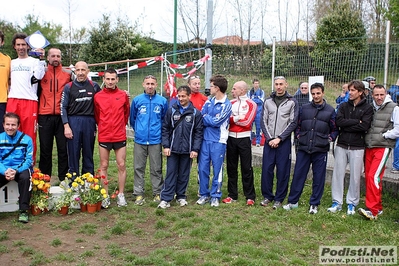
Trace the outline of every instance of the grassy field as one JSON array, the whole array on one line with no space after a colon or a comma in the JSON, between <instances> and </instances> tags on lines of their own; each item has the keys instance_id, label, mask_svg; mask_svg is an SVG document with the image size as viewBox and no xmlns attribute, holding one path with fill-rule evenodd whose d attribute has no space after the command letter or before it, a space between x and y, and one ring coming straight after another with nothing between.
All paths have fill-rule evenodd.
<instances>
[{"instance_id":1,"label":"grassy field","mask_svg":"<svg viewBox=\"0 0 399 266\"><path fill-rule=\"evenodd\" d=\"M201 206L194 204L197 199L196 165L194 163L188 193L189 206L181 207L173 202L171 208L164 210L156 208L157 204L153 202L149 179L146 175L146 203L142 206L133 205L133 142L129 140L127 162L128 170L127 191L128 207L118 208L114 199L110 208L93 215L77 211L65 217L52 213L31 217L30 223L26 225L16 222L16 213L0 213L0 221L2 225L0 232L0 261L9 261L9 265L247 265L318 265L319 246L324 245L374 246L389 245L397 246L399 241L398 225L393 221L399 218L398 200L388 195L384 195L384 212L377 221L368 221L358 215L348 216L343 212L332 214L326 211L331 201L330 188L327 184L318 215L308 215L308 202L310 195L311 182L307 182L297 210L289 211L260 206L260 168L255 168L255 186L258 198L254 207L246 207L240 184L239 202L230 205L224 204L217 208L213 208L209 205ZM114 157L111 156L109 176L111 192L117 187L117 173ZM227 195L226 186L227 178L225 173L223 188L224 197ZM98 166L98 152L96 148L94 159ZM364 207L363 198L360 205Z\"/></svg>"}]
</instances>

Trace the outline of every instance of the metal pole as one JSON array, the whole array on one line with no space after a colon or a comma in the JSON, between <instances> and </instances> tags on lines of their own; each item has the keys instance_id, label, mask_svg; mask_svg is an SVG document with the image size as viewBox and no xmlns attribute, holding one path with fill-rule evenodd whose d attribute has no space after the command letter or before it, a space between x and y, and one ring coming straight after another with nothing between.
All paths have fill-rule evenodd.
<instances>
[{"instance_id":1,"label":"metal pole","mask_svg":"<svg viewBox=\"0 0 399 266\"><path fill-rule=\"evenodd\" d=\"M210 57L205 63L205 95L209 96L210 92L210 81L209 81L212 75L212 49L211 47L213 39L212 35L213 21L213 0L208 0L207 15L207 39L206 37L207 44L211 45L210 46L209 48L206 48L206 52Z\"/></svg>"},{"instance_id":2,"label":"metal pole","mask_svg":"<svg viewBox=\"0 0 399 266\"><path fill-rule=\"evenodd\" d=\"M274 84L275 68L275 54L276 44L275 46L276 42L276 37L273 37L272 55L272 79L271 83L272 81L271 89L272 87L272 92L274 92Z\"/></svg>"},{"instance_id":3,"label":"metal pole","mask_svg":"<svg viewBox=\"0 0 399 266\"><path fill-rule=\"evenodd\" d=\"M174 42L173 49L174 53L173 58L173 63L176 63L177 59L176 55L177 45L177 0L174 0Z\"/></svg>"},{"instance_id":4,"label":"metal pole","mask_svg":"<svg viewBox=\"0 0 399 266\"><path fill-rule=\"evenodd\" d=\"M385 89L387 85L388 72L388 68L389 54L389 48L390 30L390 22L388 19L386 26L386 38L385 51L384 68L384 85Z\"/></svg>"}]
</instances>

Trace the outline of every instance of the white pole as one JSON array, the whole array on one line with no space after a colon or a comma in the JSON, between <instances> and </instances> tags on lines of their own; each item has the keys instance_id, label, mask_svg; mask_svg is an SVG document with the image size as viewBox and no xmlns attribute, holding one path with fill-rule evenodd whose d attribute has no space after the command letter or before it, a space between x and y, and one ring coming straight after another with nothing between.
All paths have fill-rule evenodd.
<instances>
[{"instance_id":1,"label":"white pole","mask_svg":"<svg viewBox=\"0 0 399 266\"><path fill-rule=\"evenodd\" d=\"M210 81L209 81L212 75L212 50L211 48L207 48L205 53L211 57L205 62L205 94L209 96L210 88ZM207 36L206 40L208 42L205 44L210 44L211 46L213 39L212 35L213 21L213 0L208 0L207 15Z\"/></svg>"},{"instance_id":2,"label":"white pole","mask_svg":"<svg viewBox=\"0 0 399 266\"><path fill-rule=\"evenodd\" d=\"M387 84L388 72L388 66L389 48L390 30L390 22L388 19L386 26L386 38L385 51L384 68L384 86L386 89Z\"/></svg>"},{"instance_id":3,"label":"white pole","mask_svg":"<svg viewBox=\"0 0 399 266\"><path fill-rule=\"evenodd\" d=\"M164 59L164 61L161 61L161 76L160 85L161 83L160 90L160 94L163 95L163 79L164 67L164 63L166 60L166 53L164 54L162 54L162 56Z\"/></svg>"},{"instance_id":4,"label":"white pole","mask_svg":"<svg viewBox=\"0 0 399 266\"><path fill-rule=\"evenodd\" d=\"M274 74L275 70L275 53L276 45L275 47L276 41L276 37L273 37L272 55L272 79L271 83L272 81L271 89L272 87L272 92L274 92L274 80L275 72Z\"/></svg>"},{"instance_id":5,"label":"white pole","mask_svg":"<svg viewBox=\"0 0 399 266\"><path fill-rule=\"evenodd\" d=\"M129 66L129 58L127 61L127 78L128 92L130 96L130 77L129 73L130 75Z\"/></svg>"}]
</instances>

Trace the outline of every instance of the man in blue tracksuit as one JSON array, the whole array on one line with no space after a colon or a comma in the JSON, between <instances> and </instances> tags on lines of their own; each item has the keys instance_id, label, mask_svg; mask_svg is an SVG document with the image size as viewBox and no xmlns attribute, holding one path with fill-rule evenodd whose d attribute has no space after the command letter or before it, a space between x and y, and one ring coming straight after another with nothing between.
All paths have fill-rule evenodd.
<instances>
[{"instance_id":1,"label":"man in blue tracksuit","mask_svg":"<svg viewBox=\"0 0 399 266\"><path fill-rule=\"evenodd\" d=\"M193 158L197 158L201 146L203 135L203 131L202 114L193 105L190 101L191 90L187 85L178 87L177 94L178 100L166 113L162 126L162 140L163 152L167 159L167 170L164 184L160 195L161 201L158 207L164 209L170 207L170 203L176 195L176 201L182 207L187 205L186 192L189 181L191 167Z\"/></svg>"},{"instance_id":2,"label":"man in blue tracksuit","mask_svg":"<svg viewBox=\"0 0 399 266\"><path fill-rule=\"evenodd\" d=\"M256 146L260 146L261 140L261 114L265 97L265 95L264 91L260 88L258 79L254 79L253 82L253 88L249 91L247 92L247 96L257 104L257 110L255 119L253 123L255 123L256 131Z\"/></svg>"},{"instance_id":3,"label":"man in blue tracksuit","mask_svg":"<svg viewBox=\"0 0 399 266\"><path fill-rule=\"evenodd\" d=\"M4 132L0 134L0 187L6 184L10 181L14 180L18 183L19 197L19 222L27 223L29 219L28 212L30 205L30 185L31 169L33 161L33 143L31 138L20 131L18 129L20 125L20 117L14 113L5 113L3 120Z\"/></svg>"},{"instance_id":4,"label":"man in blue tracksuit","mask_svg":"<svg viewBox=\"0 0 399 266\"><path fill-rule=\"evenodd\" d=\"M149 156L150 164L150 177L152 185L152 191L155 202L160 202L160 193L163 182L162 171L162 148L161 144L162 132L162 122L168 108L168 104L166 98L156 93L157 81L156 77L149 75L144 78L143 83L144 93L135 97L131 104L130 115L130 124L135 133L134 156L134 188L133 195L136 197L135 202L136 205L143 205L144 201L144 190L145 184L144 179L147 159Z\"/></svg>"},{"instance_id":5,"label":"man in blue tracksuit","mask_svg":"<svg viewBox=\"0 0 399 266\"><path fill-rule=\"evenodd\" d=\"M211 206L218 208L222 194L221 190L223 174L223 163L226 150L226 145L229 131L228 130L229 121L232 106L225 93L227 89L228 85L226 78L220 75L215 75L210 80L210 91L213 97L205 103L202 110L204 131L204 135L199 157L198 168L199 166L199 183L200 187L199 191L200 197L196 204L203 205L211 200ZM211 187L209 190L210 168L211 163L213 167L213 177Z\"/></svg>"},{"instance_id":6,"label":"man in blue tracksuit","mask_svg":"<svg viewBox=\"0 0 399 266\"><path fill-rule=\"evenodd\" d=\"M324 94L324 86L320 83L314 83L311 86L312 103L304 104L300 110L298 126L296 132L296 137L298 140L298 149L296 162L287 205L282 207L287 210L293 209L298 207L298 202L303 190L310 166L312 165L313 180L312 189L312 194L310 200L310 205L309 214L316 214L318 211L318 207L324 191L325 175L326 177L327 156L330 146L330 142L335 140L338 133L335 123L335 118L336 114L334 108L328 104L323 98Z\"/></svg>"},{"instance_id":7,"label":"man in blue tracksuit","mask_svg":"<svg viewBox=\"0 0 399 266\"><path fill-rule=\"evenodd\" d=\"M89 173L94 174L94 163L93 158L96 130L96 124L94 116L94 95L101 90L98 84L88 79L89 69L87 63L80 61L75 64L75 69L76 79L72 82L65 84L61 99L61 116L64 127L64 134L67 139L67 145L69 169L68 173L76 173L78 177L80 174L79 163L82 152L82 173Z\"/></svg>"}]
</instances>

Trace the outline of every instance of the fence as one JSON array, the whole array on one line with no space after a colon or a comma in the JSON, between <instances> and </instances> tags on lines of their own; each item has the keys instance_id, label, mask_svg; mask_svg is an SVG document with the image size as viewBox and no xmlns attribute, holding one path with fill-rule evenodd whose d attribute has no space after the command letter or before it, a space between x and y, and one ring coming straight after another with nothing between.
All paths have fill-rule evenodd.
<instances>
[{"instance_id":1,"label":"fence","mask_svg":"<svg viewBox=\"0 0 399 266\"><path fill-rule=\"evenodd\" d=\"M384 60L386 48L385 44L368 44L366 50L362 52L350 51L331 51L315 56L313 46L305 47L277 46L275 61L275 75L284 75L290 83L290 91L292 92L300 81L308 80L308 76L324 76L326 88L336 91L340 89L342 83L355 79L362 79L367 76L374 76L377 80L377 84L382 84L384 80ZM264 89L270 89L272 73L272 49L268 45L263 51L253 52L251 57L240 56L239 47L223 47L225 54L220 56L220 46L213 46L212 72L226 75L231 82L240 79L249 81L255 78L260 79ZM152 65L119 75L121 80L133 96L142 92L142 78L150 73L158 77L158 87L162 89L166 79L162 70L160 60ZM399 77L399 43L391 43L389 47L387 87L394 85ZM184 64L193 58L193 54L179 53L177 57L177 63ZM204 78L205 69L201 68L195 74ZM194 56L205 56L204 51L195 51ZM183 79L177 79L177 86L187 82ZM182 70L176 70L186 73L190 68ZM108 68L113 64L107 64Z\"/></svg>"}]
</instances>

